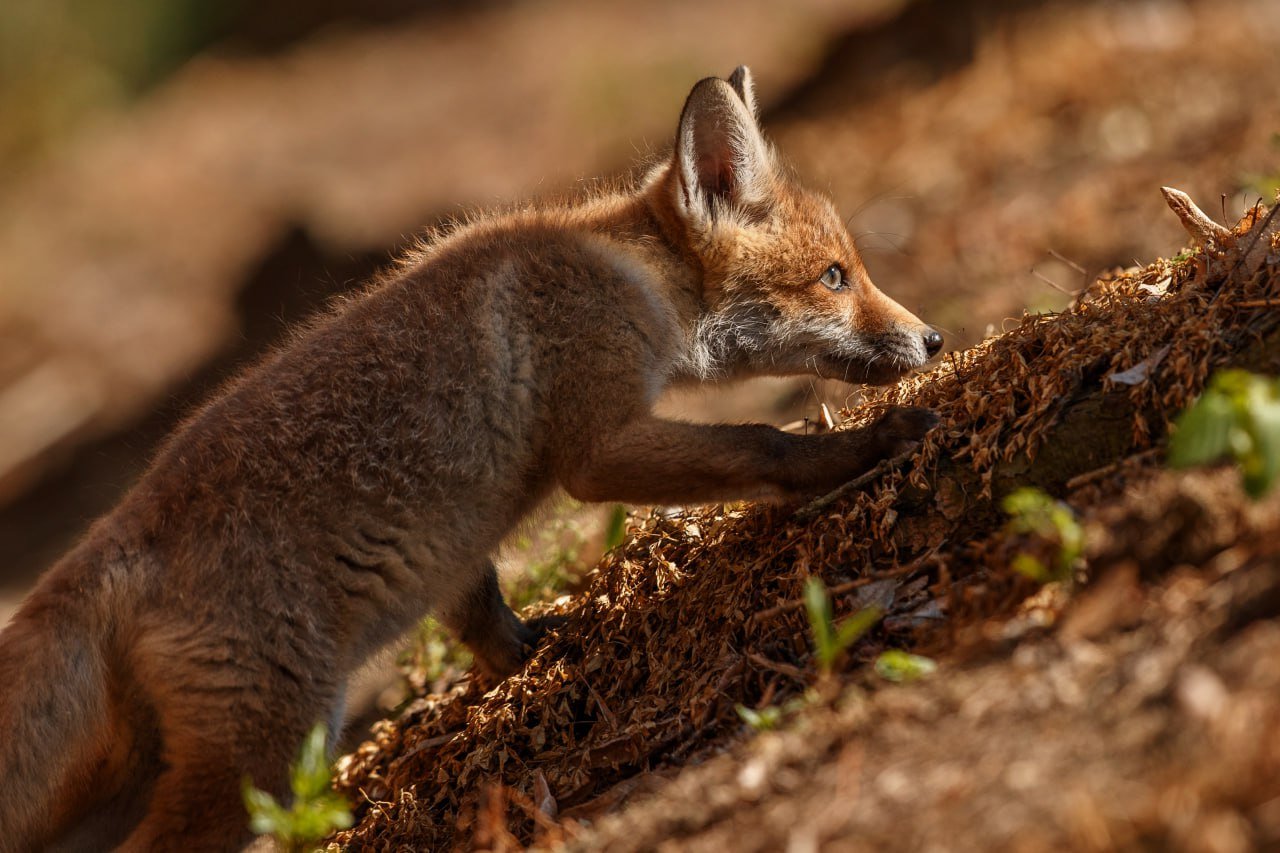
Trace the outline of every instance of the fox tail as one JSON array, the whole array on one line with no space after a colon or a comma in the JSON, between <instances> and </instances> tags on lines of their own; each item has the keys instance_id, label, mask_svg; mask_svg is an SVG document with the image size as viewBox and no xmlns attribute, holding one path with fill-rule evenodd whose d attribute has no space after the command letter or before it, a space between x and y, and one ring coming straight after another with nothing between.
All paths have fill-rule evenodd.
<instances>
[{"instance_id":1,"label":"fox tail","mask_svg":"<svg viewBox=\"0 0 1280 853\"><path fill-rule=\"evenodd\" d=\"M95 620L78 611L90 605L72 584L60 584L56 568L28 599L0 635L0 776L7 790L0 798L0 853L40 848L59 834L63 827L78 816L100 770L111 758L106 662L93 629Z\"/></svg>"}]
</instances>

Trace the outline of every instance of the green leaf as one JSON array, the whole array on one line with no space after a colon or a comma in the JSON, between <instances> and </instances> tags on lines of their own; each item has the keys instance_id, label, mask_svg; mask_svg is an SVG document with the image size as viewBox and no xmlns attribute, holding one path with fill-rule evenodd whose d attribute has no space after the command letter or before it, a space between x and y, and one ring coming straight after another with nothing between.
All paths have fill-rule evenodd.
<instances>
[{"instance_id":1,"label":"green leaf","mask_svg":"<svg viewBox=\"0 0 1280 853\"><path fill-rule=\"evenodd\" d=\"M819 579L811 576L805 584L805 600L806 610L814 643L814 650L820 666L824 671L829 670L836 655L833 633L831 604L824 585Z\"/></svg>"},{"instance_id":2,"label":"green leaf","mask_svg":"<svg viewBox=\"0 0 1280 853\"><path fill-rule=\"evenodd\" d=\"M1013 557L1012 566L1015 570L1040 583L1069 580L1084 551L1084 532L1070 507L1037 488L1025 487L1018 489L1006 496L1002 503L1003 508L1011 515L1006 529L1015 535L1030 536L1040 540L1051 549L1049 566L1040 557L1021 552Z\"/></svg>"},{"instance_id":3,"label":"green leaf","mask_svg":"<svg viewBox=\"0 0 1280 853\"><path fill-rule=\"evenodd\" d=\"M810 577L805 585L805 604L813 640L814 652L820 669L824 675L828 674L842 653L872 628L881 617L881 610L874 607L864 608L835 626L831 602L825 587L817 577Z\"/></svg>"},{"instance_id":4,"label":"green leaf","mask_svg":"<svg viewBox=\"0 0 1280 853\"><path fill-rule=\"evenodd\" d=\"M878 622L882 615L882 611L877 607L867 607L850 616L841 622L836 630L835 643L838 654L848 648L863 636Z\"/></svg>"},{"instance_id":5,"label":"green leaf","mask_svg":"<svg viewBox=\"0 0 1280 853\"><path fill-rule=\"evenodd\" d=\"M1055 500L1042 490L1034 487L1021 487L1006 495L1002 502L1002 507L1006 513L1010 515L1010 524L1015 533L1048 536L1054 532L1052 511L1055 504Z\"/></svg>"},{"instance_id":6,"label":"green leaf","mask_svg":"<svg viewBox=\"0 0 1280 853\"><path fill-rule=\"evenodd\" d=\"M895 682L908 682L929 676L938 669L936 662L927 657L911 654L901 650L892 649L884 651L877 659L874 666L876 672L887 680Z\"/></svg>"},{"instance_id":7,"label":"green leaf","mask_svg":"<svg viewBox=\"0 0 1280 853\"><path fill-rule=\"evenodd\" d=\"M1013 556L1011 564L1014 570L1040 584L1048 583L1051 579L1049 571L1039 559L1027 553L1019 553Z\"/></svg>"},{"instance_id":8,"label":"green leaf","mask_svg":"<svg viewBox=\"0 0 1280 853\"><path fill-rule=\"evenodd\" d=\"M1255 499L1262 497L1270 491L1280 477L1280 402L1267 395L1259 394L1250 409L1247 429L1251 437L1252 450L1250 464L1244 466L1244 482L1247 493Z\"/></svg>"},{"instance_id":9,"label":"green leaf","mask_svg":"<svg viewBox=\"0 0 1280 853\"><path fill-rule=\"evenodd\" d=\"M319 815L325 827L322 833L316 836L318 838L328 834L335 829L346 829L351 827L353 823L353 816L345 801L335 795L330 795L322 805Z\"/></svg>"},{"instance_id":10,"label":"green leaf","mask_svg":"<svg viewBox=\"0 0 1280 853\"><path fill-rule=\"evenodd\" d=\"M1169 464L1176 469L1211 463L1226 455L1232 448L1232 433L1236 425L1236 409L1229 398L1216 391L1210 390L1201 395L1200 399L1177 419L1176 428L1169 445Z\"/></svg>"},{"instance_id":11,"label":"green leaf","mask_svg":"<svg viewBox=\"0 0 1280 853\"><path fill-rule=\"evenodd\" d=\"M607 522L604 543L604 548L606 552L610 551L622 544L626 536L626 528L627 514L625 506L621 504L615 504L612 508Z\"/></svg>"},{"instance_id":12,"label":"green leaf","mask_svg":"<svg viewBox=\"0 0 1280 853\"><path fill-rule=\"evenodd\" d=\"M353 819L346 802L330 789L331 777L325 746L326 726L318 722L304 738L298 757L290 769L290 782L294 797L291 807L286 809L270 794L253 786L251 780L245 779L242 791L244 802L250 817L250 826L256 834L273 836L281 848L288 850L298 847L299 843L319 840L335 830L349 827Z\"/></svg>"},{"instance_id":13,"label":"green leaf","mask_svg":"<svg viewBox=\"0 0 1280 853\"><path fill-rule=\"evenodd\" d=\"M250 816L250 827L257 834L275 834L282 828L283 824L284 811L270 794L254 787L246 780L242 789L242 793L246 808Z\"/></svg>"},{"instance_id":14,"label":"green leaf","mask_svg":"<svg viewBox=\"0 0 1280 853\"><path fill-rule=\"evenodd\" d=\"M330 794L300 805L295 814L292 829L292 833L295 838L307 840L316 840L322 838L334 830L348 828L352 822L352 817L345 804L335 796Z\"/></svg>"},{"instance_id":15,"label":"green leaf","mask_svg":"<svg viewBox=\"0 0 1280 853\"><path fill-rule=\"evenodd\" d=\"M771 730L777 727L782 718L782 709L776 706L769 706L759 710L752 709L740 704L735 706L735 710L738 715L748 726L757 731Z\"/></svg>"},{"instance_id":16,"label":"green leaf","mask_svg":"<svg viewBox=\"0 0 1280 853\"><path fill-rule=\"evenodd\" d=\"M1214 375L1200 398L1178 418L1176 431L1170 440L1169 463L1176 468L1213 462L1229 455L1241 469L1243 485L1250 497L1257 499L1269 492L1280 477L1280 380L1259 376L1240 370L1224 370Z\"/></svg>"},{"instance_id":17,"label":"green leaf","mask_svg":"<svg viewBox=\"0 0 1280 853\"><path fill-rule=\"evenodd\" d=\"M296 798L303 800L321 795L328 790L331 778L325 743L327 730L323 723L317 723L308 733L304 739L297 762L293 766L291 776L291 787Z\"/></svg>"}]
</instances>

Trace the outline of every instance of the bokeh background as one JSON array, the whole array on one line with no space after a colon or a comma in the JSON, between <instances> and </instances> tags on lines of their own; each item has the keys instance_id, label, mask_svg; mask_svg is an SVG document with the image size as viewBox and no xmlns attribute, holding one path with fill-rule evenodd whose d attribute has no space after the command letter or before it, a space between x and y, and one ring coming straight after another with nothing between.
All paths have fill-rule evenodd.
<instances>
[{"instance_id":1,"label":"bokeh background","mask_svg":"<svg viewBox=\"0 0 1280 853\"><path fill-rule=\"evenodd\" d=\"M950 347L969 346L1023 311L1059 310L1090 275L1177 252L1184 237L1156 191L1162 183L1179 187L1228 220L1258 197L1273 198L1280 173L1280 4L1272 0L804 0L425 2L405 0L22 0L0 6L0 623L46 565L135 479L159 439L218 382L331 297L361 283L425 225L467 211L591 185L595 177L625 175L664 153L686 92L697 79L747 62L756 74L768 132L807 181L836 198L880 288L947 332ZM848 388L801 382L762 382L671 399L667 410L700 418L755 418L783 424L852 399Z\"/></svg>"}]
</instances>

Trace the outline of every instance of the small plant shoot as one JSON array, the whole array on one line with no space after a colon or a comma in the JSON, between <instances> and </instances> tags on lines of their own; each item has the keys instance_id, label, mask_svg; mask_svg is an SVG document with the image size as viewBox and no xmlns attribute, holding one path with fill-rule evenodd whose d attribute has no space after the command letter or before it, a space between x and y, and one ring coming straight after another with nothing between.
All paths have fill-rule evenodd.
<instances>
[{"instance_id":1,"label":"small plant shoot","mask_svg":"<svg viewBox=\"0 0 1280 853\"><path fill-rule=\"evenodd\" d=\"M1040 583L1069 581L1076 565L1083 555L1084 534L1070 507L1037 488L1025 487L1014 491L1004 498L1001 506L1010 517L1007 528L1010 533L1035 539L1037 548L1020 552L1013 557L1012 566L1018 572Z\"/></svg>"},{"instance_id":2,"label":"small plant shoot","mask_svg":"<svg viewBox=\"0 0 1280 853\"><path fill-rule=\"evenodd\" d=\"M1245 492L1254 500L1263 497L1273 488L1280 472L1280 379L1260 376L1240 370L1223 370L1214 375L1205 391L1193 405L1179 416L1169 447L1169 464L1176 469L1209 464L1228 458L1240 467Z\"/></svg>"},{"instance_id":3,"label":"small plant shoot","mask_svg":"<svg viewBox=\"0 0 1280 853\"><path fill-rule=\"evenodd\" d=\"M272 836L280 850L290 852L308 850L318 841L336 830L351 827L352 815L345 800L331 789L331 771L325 746L327 728L319 722L309 732L303 742L297 759L290 768L290 779L293 801L289 807L283 806L269 793L253 786L252 780L245 779L243 790L243 798L250 817L250 825L255 834Z\"/></svg>"},{"instance_id":4,"label":"small plant shoot","mask_svg":"<svg viewBox=\"0 0 1280 853\"><path fill-rule=\"evenodd\" d=\"M777 706L768 706L758 710L739 704L735 708L736 713L749 727L758 732L776 729L781 721L784 713L784 708Z\"/></svg>"},{"instance_id":5,"label":"small plant shoot","mask_svg":"<svg viewBox=\"0 0 1280 853\"><path fill-rule=\"evenodd\" d=\"M815 656L822 676L828 677L844 652L876 624L882 615L881 609L873 607L865 608L836 624L833 615L831 602L823 583L816 578L810 578L805 585L805 604L811 631Z\"/></svg>"},{"instance_id":6,"label":"small plant shoot","mask_svg":"<svg viewBox=\"0 0 1280 853\"><path fill-rule=\"evenodd\" d=\"M622 544L626 537L626 528L627 514L625 504L615 504L611 509L606 525L604 541L604 549L607 553Z\"/></svg>"},{"instance_id":7,"label":"small plant shoot","mask_svg":"<svg viewBox=\"0 0 1280 853\"><path fill-rule=\"evenodd\" d=\"M937 670L936 662L925 656L915 655L902 650L889 649L877 657L874 667L878 675L889 681L900 683L915 681L927 677Z\"/></svg>"}]
</instances>

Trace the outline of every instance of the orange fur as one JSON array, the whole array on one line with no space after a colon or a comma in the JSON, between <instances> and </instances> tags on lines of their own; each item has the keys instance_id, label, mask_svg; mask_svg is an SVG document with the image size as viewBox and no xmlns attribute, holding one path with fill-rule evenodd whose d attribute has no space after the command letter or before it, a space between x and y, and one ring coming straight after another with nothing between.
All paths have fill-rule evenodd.
<instances>
[{"instance_id":1,"label":"orange fur","mask_svg":"<svg viewBox=\"0 0 1280 853\"><path fill-rule=\"evenodd\" d=\"M48 572L0 638L0 851L52 844L140 849L233 849L249 834L238 791L245 776L278 795L287 793L287 765L308 727L341 708L345 676L432 610L475 650L480 665L498 677L519 667L539 629L516 618L499 595L490 555L516 524L558 486L583 499L672 504L799 495L834 487L919 438L934 420L928 412L899 408L868 429L799 437L762 425L699 425L662 420L651 413L656 396L673 384L751 375L817 372L858 381L887 381L923 363L940 339L872 286L831 203L799 187L779 166L757 127L749 73L740 68L728 81L708 79L695 86L680 120L675 151L635 188L473 220L431 240L385 279L308 327L224 389L174 433L129 495Z\"/></svg>"}]
</instances>

